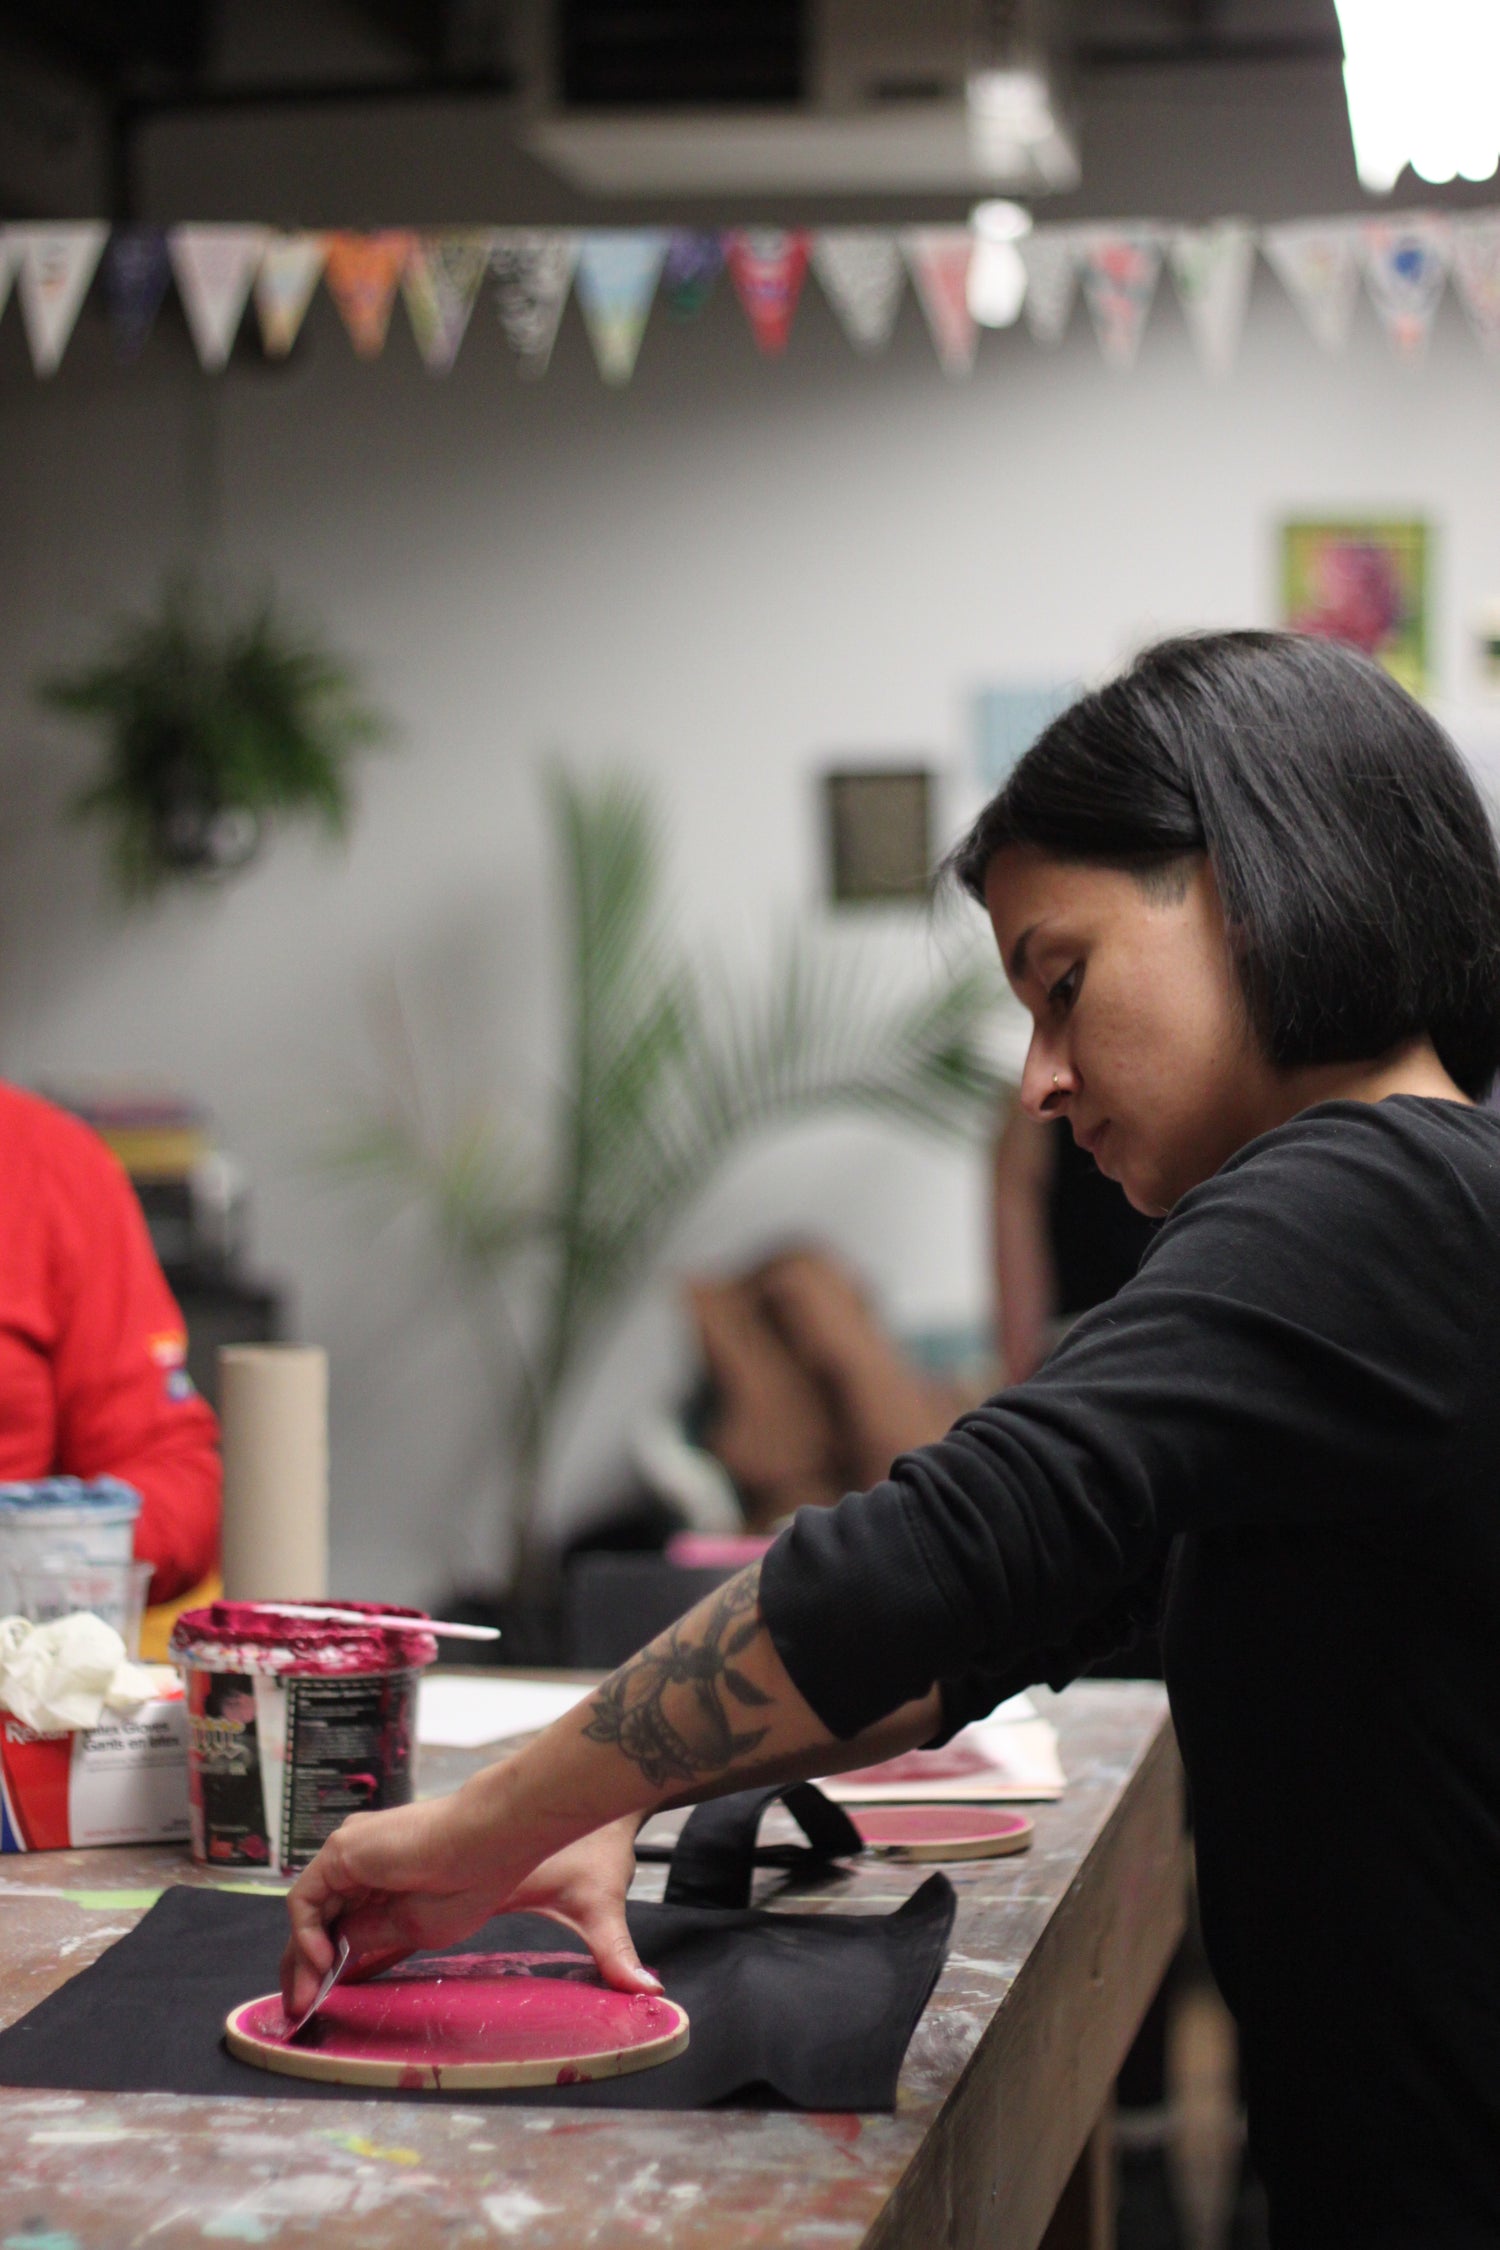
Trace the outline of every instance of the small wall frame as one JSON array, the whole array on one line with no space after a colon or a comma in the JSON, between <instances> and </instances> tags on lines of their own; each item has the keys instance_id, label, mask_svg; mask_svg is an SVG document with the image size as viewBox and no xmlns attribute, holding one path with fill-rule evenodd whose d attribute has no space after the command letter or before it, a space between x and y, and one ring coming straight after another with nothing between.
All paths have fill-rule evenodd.
<instances>
[{"instance_id":1,"label":"small wall frame","mask_svg":"<svg viewBox=\"0 0 1500 2250\"><path fill-rule=\"evenodd\" d=\"M839 768L825 773L822 781L827 896L835 905L925 901L931 875L933 774L927 768Z\"/></svg>"}]
</instances>

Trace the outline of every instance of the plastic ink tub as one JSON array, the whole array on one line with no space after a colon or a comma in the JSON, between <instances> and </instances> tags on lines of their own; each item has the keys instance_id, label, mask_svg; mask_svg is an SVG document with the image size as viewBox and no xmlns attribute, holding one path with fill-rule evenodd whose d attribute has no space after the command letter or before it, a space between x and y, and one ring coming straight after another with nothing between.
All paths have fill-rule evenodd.
<instances>
[{"instance_id":1,"label":"plastic ink tub","mask_svg":"<svg viewBox=\"0 0 1500 2250\"><path fill-rule=\"evenodd\" d=\"M178 1616L169 1651L185 1678L189 1732L189 1803L192 1857L205 1864L290 1873L305 1865L348 1814L408 1803L412 1795L419 1674L438 1654L423 1613L396 1605L338 1604L368 1614L412 1616L412 1630L298 1617L292 1607L222 1601Z\"/></svg>"},{"instance_id":2,"label":"plastic ink tub","mask_svg":"<svg viewBox=\"0 0 1500 2250\"><path fill-rule=\"evenodd\" d=\"M0 1484L0 1617L20 1610L22 1575L41 1569L71 1566L117 1570L123 1575L132 1561L135 1523L143 1503L135 1488L111 1477L85 1481L74 1477L60 1476L41 1480Z\"/></svg>"}]
</instances>

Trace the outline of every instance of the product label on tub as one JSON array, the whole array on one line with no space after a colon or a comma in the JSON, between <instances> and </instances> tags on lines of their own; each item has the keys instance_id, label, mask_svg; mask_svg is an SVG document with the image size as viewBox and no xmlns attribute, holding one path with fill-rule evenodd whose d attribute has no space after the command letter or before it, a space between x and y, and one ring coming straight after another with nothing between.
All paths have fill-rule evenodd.
<instances>
[{"instance_id":1,"label":"product label on tub","mask_svg":"<svg viewBox=\"0 0 1500 2250\"><path fill-rule=\"evenodd\" d=\"M0 1716L0 1850L33 1851L134 1843L179 1841L189 1835L186 1708L180 1696L147 1703L128 1715L106 1715L93 1730L42 1735L9 1715Z\"/></svg>"},{"instance_id":2,"label":"product label on tub","mask_svg":"<svg viewBox=\"0 0 1500 2250\"><path fill-rule=\"evenodd\" d=\"M249 1674L193 1671L188 1674L188 1722L193 1753L190 1804L194 1856L202 1860L265 1867L274 1859L265 1808L257 1724L257 1681Z\"/></svg>"},{"instance_id":3,"label":"product label on tub","mask_svg":"<svg viewBox=\"0 0 1500 2250\"><path fill-rule=\"evenodd\" d=\"M412 1786L411 1761L416 1698L414 1674L400 1673L383 1676L301 1676L288 1680L287 1741L281 1828L284 1862L289 1867L304 1865L348 1814L410 1802Z\"/></svg>"}]
</instances>

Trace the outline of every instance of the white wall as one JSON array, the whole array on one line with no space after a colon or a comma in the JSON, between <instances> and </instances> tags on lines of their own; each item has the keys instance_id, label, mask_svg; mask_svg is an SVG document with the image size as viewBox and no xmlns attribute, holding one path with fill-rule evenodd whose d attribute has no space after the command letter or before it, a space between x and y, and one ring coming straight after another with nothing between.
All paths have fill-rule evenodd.
<instances>
[{"instance_id":1,"label":"white wall","mask_svg":"<svg viewBox=\"0 0 1500 2250\"><path fill-rule=\"evenodd\" d=\"M949 814L963 811L968 693L985 679L1100 673L1157 630L1274 619L1277 521L1284 512L1424 512L1437 524L1438 681L1463 710L1477 695L1466 635L1475 607L1500 592L1499 381L1447 306L1423 371L1395 366L1364 309L1347 359L1320 358L1269 276L1260 275L1239 370L1217 387L1197 372L1176 308L1163 298L1133 379L1107 374L1080 317L1056 356L1019 335L987 340L972 383L943 380L911 303L885 361L857 362L811 286L785 364L760 362L727 291L696 328L653 322L635 386L620 396L599 385L573 309L545 383L518 382L486 305L451 379L424 375L399 316L385 361L359 366L324 303L299 365L203 380L168 333L134 372L116 373L95 324L49 387L26 372L15 314L0 329L0 741L7 776L0 841L0 1069L15 1079L159 1075L202 1095L254 1175L258 1264L292 1283L300 1331L333 1351L336 1584L395 1599L493 1558L496 1478L473 1345L443 1311L411 1229L380 1230L319 1171L318 1154L378 1078L370 1008L393 971L400 978L430 1078L448 1100L496 1084L526 1101L544 1086L556 976L536 768L554 750L586 766L624 758L655 778L670 809L684 922L734 952L818 893L814 777L830 755L924 755L950 774ZM238 885L126 919L105 896L94 845L56 817L86 766L86 745L27 705L38 672L91 646L104 620L195 547L307 604L399 719L401 747L370 762L348 853L286 840ZM677 1262L751 1254L767 1226L819 1225L859 1261L902 1323L977 1317L985 1301L978 1162L864 1128L825 1126L748 1160L693 1220ZM644 1299L556 1468L557 1507L576 1512L602 1487L636 1403L672 1394L684 1362L669 1284Z\"/></svg>"}]
</instances>

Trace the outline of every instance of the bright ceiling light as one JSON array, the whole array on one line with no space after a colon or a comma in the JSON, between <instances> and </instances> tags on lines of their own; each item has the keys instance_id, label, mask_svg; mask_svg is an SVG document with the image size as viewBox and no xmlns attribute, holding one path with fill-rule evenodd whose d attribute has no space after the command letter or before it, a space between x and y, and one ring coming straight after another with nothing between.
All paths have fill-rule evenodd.
<instances>
[{"instance_id":1,"label":"bright ceiling light","mask_svg":"<svg viewBox=\"0 0 1500 2250\"><path fill-rule=\"evenodd\" d=\"M1428 183L1489 179L1500 167L1500 5L1491 0L1336 0L1345 55L1344 75L1351 130L1360 182L1374 192L1389 194L1406 163Z\"/></svg>"},{"instance_id":2,"label":"bright ceiling light","mask_svg":"<svg viewBox=\"0 0 1500 2250\"><path fill-rule=\"evenodd\" d=\"M1015 242L1031 234L1033 224L1032 215L1023 205L1006 199L987 199L976 204L971 211L969 222L974 234L984 240L998 242Z\"/></svg>"},{"instance_id":3,"label":"bright ceiling light","mask_svg":"<svg viewBox=\"0 0 1500 2250\"><path fill-rule=\"evenodd\" d=\"M1028 280L1026 268L1014 240L996 240L980 235L976 241L967 274L967 299L970 315L981 327L1007 328L1015 322L1023 306Z\"/></svg>"}]
</instances>

